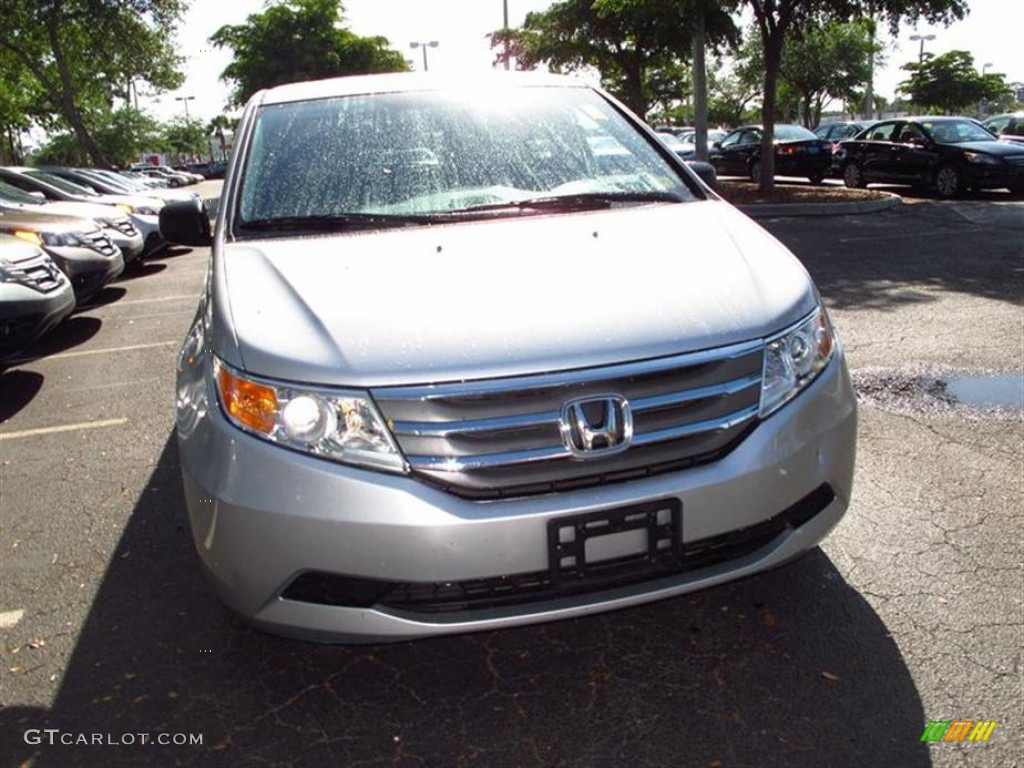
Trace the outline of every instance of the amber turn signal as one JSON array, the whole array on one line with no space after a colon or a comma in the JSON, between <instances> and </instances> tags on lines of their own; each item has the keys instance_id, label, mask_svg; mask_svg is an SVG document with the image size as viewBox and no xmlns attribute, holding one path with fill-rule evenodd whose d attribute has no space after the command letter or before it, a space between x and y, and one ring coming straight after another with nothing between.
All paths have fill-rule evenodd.
<instances>
[{"instance_id":1,"label":"amber turn signal","mask_svg":"<svg viewBox=\"0 0 1024 768\"><path fill-rule=\"evenodd\" d=\"M224 365L218 365L216 375L218 388L222 404L229 415L243 425L257 432L268 435L273 431L276 422L277 402L273 388L244 379L233 374Z\"/></svg>"}]
</instances>

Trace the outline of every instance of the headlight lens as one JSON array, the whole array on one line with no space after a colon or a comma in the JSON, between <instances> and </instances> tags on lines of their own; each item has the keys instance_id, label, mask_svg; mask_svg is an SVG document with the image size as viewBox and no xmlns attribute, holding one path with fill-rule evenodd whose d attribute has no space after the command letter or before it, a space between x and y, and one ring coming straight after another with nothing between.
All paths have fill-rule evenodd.
<instances>
[{"instance_id":1,"label":"headlight lens","mask_svg":"<svg viewBox=\"0 0 1024 768\"><path fill-rule=\"evenodd\" d=\"M221 406L231 423L272 443L335 461L397 472L406 472L407 466L383 420L369 397L363 393L318 390L275 384L245 377L214 357L213 369Z\"/></svg>"},{"instance_id":2,"label":"headlight lens","mask_svg":"<svg viewBox=\"0 0 1024 768\"><path fill-rule=\"evenodd\" d=\"M760 417L766 417L791 399L807 386L828 363L835 351L835 335L824 308L820 308L796 326L769 340L766 344L760 410Z\"/></svg>"},{"instance_id":3,"label":"headlight lens","mask_svg":"<svg viewBox=\"0 0 1024 768\"><path fill-rule=\"evenodd\" d=\"M205 343L204 324L200 315L192 326L179 354L176 376L176 421L178 429L183 437L190 435L199 421L207 412L207 390L205 378L205 362L207 358Z\"/></svg>"},{"instance_id":4,"label":"headlight lens","mask_svg":"<svg viewBox=\"0 0 1024 768\"><path fill-rule=\"evenodd\" d=\"M13 233L15 237L38 246L43 245L43 238L37 232L18 230Z\"/></svg>"},{"instance_id":5,"label":"headlight lens","mask_svg":"<svg viewBox=\"0 0 1024 768\"><path fill-rule=\"evenodd\" d=\"M969 162L977 164L983 164L994 165L1000 162L998 158L984 153L972 152L965 152L964 156Z\"/></svg>"},{"instance_id":6,"label":"headlight lens","mask_svg":"<svg viewBox=\"0 0 1024 768\"><path fill-rule=\"evenodd\" d=\"M76 246L84 244L76 234L71 233L41 233L41 237L43 244L50 246Z\"/></svg>"},{"instance_id":7,"label":"headlight lens","mask_svg":"<svg viewBox=\"0 0 1024 768\"><path fill-rule=\"evenodd\" d=\"M115 203L114 206L119 209L125 213L130 214L134 212L134 208L132 205L124 203Z\"/></svg>"}]
</instances>

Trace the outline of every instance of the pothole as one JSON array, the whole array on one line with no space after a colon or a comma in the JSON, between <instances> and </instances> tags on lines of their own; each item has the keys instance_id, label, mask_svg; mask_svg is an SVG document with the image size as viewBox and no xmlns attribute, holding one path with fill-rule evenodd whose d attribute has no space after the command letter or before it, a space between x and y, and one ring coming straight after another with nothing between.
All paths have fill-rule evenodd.
<instances>
[{"instance_id":1,"label":"pothole","mask_svg":"<svg viewBox=\"0 0 1024 768\"><path fill-rule=\"evenodd\" d=\"M899 368L865 368L854 370L851 374L859 401L890 411L919 415L958 414L991 417L1017 417L1024 411L1024 374L1018 372L1012 373L956 369L936 366Z\"/></svg>"}]
</instances>

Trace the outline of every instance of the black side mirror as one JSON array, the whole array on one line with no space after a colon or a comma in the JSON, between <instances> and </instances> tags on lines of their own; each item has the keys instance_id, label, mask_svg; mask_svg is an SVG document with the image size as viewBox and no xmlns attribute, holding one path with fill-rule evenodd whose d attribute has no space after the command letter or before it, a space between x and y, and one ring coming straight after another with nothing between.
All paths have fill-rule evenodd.
<instances>
[{"instance_id":1,"label":"black side mirror","mask_svg":"<svg viewBox=\"0 0 1024 768\"><path fill-rule=\"evenodd\" d=\"M717 174L715 168L710 163L699 161L687 161L688 166L706 185L712 189L716 189L717 181Z\"/></svg>"},{"instance_id":2,"label":"black side mirror","mask_svg":"<svg viewBox=\"0 0 1024 768\"><path fill-rule=\"evenodd\" d=\"M172 201L161 209L159 215L159 230L164 239L171 243L192 246L209 246L212 242L212 236L209 217L205 205L200 199Z\"/></svg>"}]
</instances>

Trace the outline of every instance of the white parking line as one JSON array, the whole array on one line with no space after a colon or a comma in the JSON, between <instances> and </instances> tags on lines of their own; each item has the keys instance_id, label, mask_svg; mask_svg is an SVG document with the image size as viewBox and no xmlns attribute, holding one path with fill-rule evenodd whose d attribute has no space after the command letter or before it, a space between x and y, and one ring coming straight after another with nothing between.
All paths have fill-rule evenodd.
<instances>
[{"instance_id":1,"label":"white parking line","mask_svg":"<svg viewBox=\"0 0 1024 768\"><path fill-rule=\"evenodd\" d=\"M147 344L131 345L113 348L107 348L92 350L85 350L49 355L38 359L44 359L49 360L84 356L100 354L115 353L145 349L178 345L178 341L163 341Z\"/></svg>"},{"instance_id":2,"label":"white parking line","mask_svg":"<svg viewBox=\"0 0 1024 768\"><path fill-rule=\"evenodd\" d=\"M13 432L0 432L0 442L8 440L66 432L102 428L127 424L128 418L119 418L90 422L64 425Z\"/></svg>"},{"instance_id":3,"label":"white parking line","mask_svg":"<svg viewBox=\"0 0 1024 768\"><path fill-rule=\"evenodd\" d=\"M147 299L127 300L119 300L111 302L107 304L97 304L85 305L78 308L78 311L97 309L109 307L115 308L130 305L183 300L189 299L192 300L199 300L200 294L189 294Z\"/></svg>"},{"instance_id":4,"label":"white parking line","mask_svg":"<svg viewBox=\"0 0 1024 768\"><path fill-rule=\"evenodd\" d=\"M19 609L17 610L0 612L0 629L9 629L17 625L24 615L24 610Z\"/></svg>"}]
</instances>

